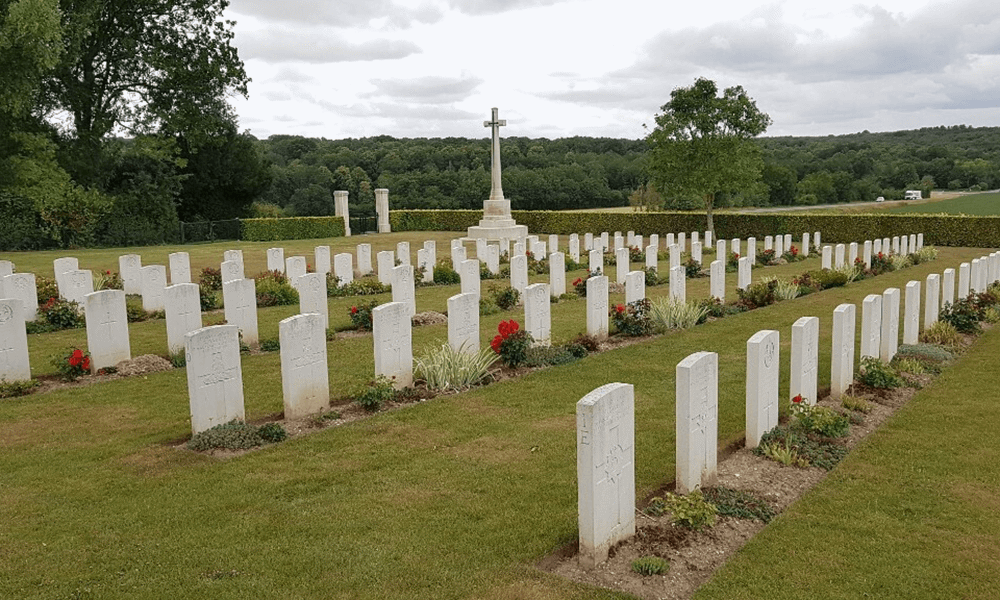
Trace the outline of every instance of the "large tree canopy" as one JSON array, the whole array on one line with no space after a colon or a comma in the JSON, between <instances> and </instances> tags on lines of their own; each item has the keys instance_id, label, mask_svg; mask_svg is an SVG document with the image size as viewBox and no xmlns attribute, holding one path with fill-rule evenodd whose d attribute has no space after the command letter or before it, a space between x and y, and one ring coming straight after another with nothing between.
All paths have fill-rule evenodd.
<instances>
[{"instance_id":1,"label":"large tree canopy","mask_svg":"<svg viewBox=\"0 0 1000 600\"><path fill-rule=\"evenodd\" d=\"M79 183L88 184L96 182L100 144L109 134L120 132L136 135L155 132L214 135L216 124L233 121L225 96L235 91L246 96L248 79L232 41L234 22L221 18L229 0L62 0L63 53L58 64L45 80L46 102L51 115L65 114L69 120L67 133L76 145L69 165Z\"/></svg>"},{"instance_id":2,"label":"large tree canopy","mask_svg":"<svg viewBox=\"0 0 1000 600\"><path fill-rule=\"evenodd\" d=\"M726 88L720 97L715 82L699 77L691 87L673 89L670 99L656 116L656 126L647 139L651 149L649 168L651 180L659 191L666 196L696 195L703 198L708 215L708 229L713 230L712 210L716 193L735 191L753 186L760 180L763 163L759 149L752 139L764 132L771 123L769 116L760 111L741 86Z\"/></svg>"}]
</instances>

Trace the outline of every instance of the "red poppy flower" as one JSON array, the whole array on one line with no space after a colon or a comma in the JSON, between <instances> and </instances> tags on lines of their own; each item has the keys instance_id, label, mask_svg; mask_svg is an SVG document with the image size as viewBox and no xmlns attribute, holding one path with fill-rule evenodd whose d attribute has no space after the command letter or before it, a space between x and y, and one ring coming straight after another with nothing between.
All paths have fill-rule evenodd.
<instances>
[{"instance_id":1,"label":"red poppy flower","mask_svg":"<svg viewBox=\"0 0 1000 600\"><path fill-rule=\"evenodd\" d=\"M625 306L622 304L618 304L615 308L616 312L620 314L625 312Z\"/></svg>"},{"instance_id":2,"label":"red poppy flower","mask_svg":"<svg viewBox=\"0 0 1000 600\"><path fill-rule=\"evenodd\" d=\"M502 335L498 335L494 337L491 343L491 347L495 353L499 354L501 345L503 341Z\"/></svg>"},{"instance_id":3,"label":"red poppy flower","mask_svg":"<svg viewBox=\"0 0 1000 600\"><path fill-rule=\"evenodd\" d=\"M803 398L801 394L799 394L794 397L790 400L794 403L799 403L803 402Z\"/></svg>"},{"instance_id":4,"label":"red poppy flower","mask_svg":"<svg viewBox=\"0 0 1000 600\"><path fill-rule=\"evenodd\" d=\"M356 306L352 306L350 310L350 311L352 315L357 314L358 310Z\"/></svg>"}]
</instances>

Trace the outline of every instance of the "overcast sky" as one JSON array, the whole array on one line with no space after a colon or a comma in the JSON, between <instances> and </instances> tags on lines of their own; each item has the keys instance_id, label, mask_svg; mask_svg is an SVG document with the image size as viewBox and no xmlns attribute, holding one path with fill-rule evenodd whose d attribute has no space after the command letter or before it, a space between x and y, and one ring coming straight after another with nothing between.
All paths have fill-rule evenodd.
<instances>
[{"instance_id":1,"label":"overcast sky","mask_svg":"<svg viewBox=\"0 0 1000 600\"><path fill-rule=\"evenodd\" d=\"M697 77L709 77L723 87L741 85L774 122L766 135L821 135L965 124L975 126L1000 126L1000 0L820 0L772 2L713 0L684 3L661 0L232 0L226 16L236 21L236 44L251 79L249 100L233 99L241 126L262 139L274 133L336 138L388 135L399 137L487 137L482 123L495 105L508 123L500 135L554 138L574 135L641 138L674 87L690 86Z\"/></svg>"}]
</instances>

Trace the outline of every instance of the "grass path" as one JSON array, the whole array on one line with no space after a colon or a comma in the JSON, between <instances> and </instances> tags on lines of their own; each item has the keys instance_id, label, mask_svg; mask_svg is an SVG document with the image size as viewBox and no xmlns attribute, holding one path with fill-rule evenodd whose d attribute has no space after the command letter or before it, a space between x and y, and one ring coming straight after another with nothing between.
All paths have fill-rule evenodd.
<instances>
[{"instance_id":1,"label":"grass path","mask_svg":"<svg viewBox=\"0 0 1000 600\"><path fill-rule=\"evenodd\" d=\"M186 380L182 370L0 402L0 582L0 597L21 598L454 598L609 598L621 596L579 587L533 571L530 563L576 537L575 403L590 390L614 380L635 384L637 484L640 497L674 476L674 366L688 354L701 350L720 352L720 444L739 439L743 429L745 340L762 328L782 331L782 389L787 390L789 327L800 315L821 317L820 386L829 384L831 313L839 302L853 302L980 255L981 250L945 248L937 261L741 315L529 375L291 441L231 460L218 460L174 448L189 432ZM248 418L253 419L282 409L277 354L243 358ZM329 343L332 388L336 397L371 374L370 337ZM564 339L582 328L582 301L553 305L555 337ZM815 266L796 264L762 272L786 276ZM417 329L426 340L447 335L441 325ZM707 279L691 282L706 289L690 297L707 296Z\"/></svg>"},{"instance_id":2,"label":"grass path","mask_svg":"<svg viewBox=\"0 0 1000 600\"><path fill-rule=\"evenodd\" d=\"M799 599L907 598L912 599L962 598L967 600L996 598L1000 579L1000 450L996 433L1000 426L1000 394L996 372L1000 369L1000 329L995 328L983 336L961 360L920 393L842 462L829 477L759 534L696 595L699 600L748 598Z\"/></svg>"}]
</instances>

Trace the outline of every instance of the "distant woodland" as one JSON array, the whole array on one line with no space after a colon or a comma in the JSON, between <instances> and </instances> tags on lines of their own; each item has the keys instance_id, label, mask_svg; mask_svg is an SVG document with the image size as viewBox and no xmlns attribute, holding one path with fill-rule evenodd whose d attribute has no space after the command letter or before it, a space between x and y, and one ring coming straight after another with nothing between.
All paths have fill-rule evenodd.
<instances>
[{"instance_id":1,"label":"distant woodland","mask_svg":"<svg viewBox=\"0 0 1000 600\"><path fill-rule=\"evenodd\" d=\"M719 206L749 206L839 203L900 198L907 189L922 189L927 196L931 189L992 189L1000 187L1000 129L954 126L885 133L860 133L840 136L759 138L766 162L761 183L753 189L719 199ZM276 135L255 144L270 169L271 183L253 205L255 214L316 215L332 213L332 191L349 190L352 216L374 215L374 188L387 187L392 208L480 208L490 189L490 147L487 138L402 139L385 136L358 139L332 140ZM501 140L504 193L515 209L561 210L641 204L650 209L694 209L700 206L698 198L662 198L652 190L645 190L647 146L644 140L577 137L561 139L510 137Z\"/></svg>"}]
</instances>

